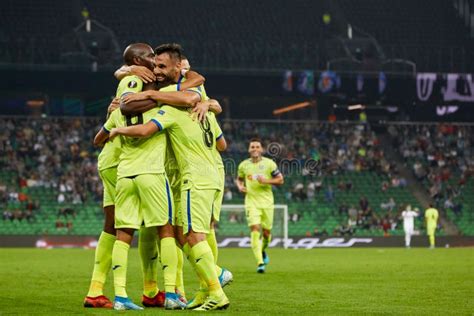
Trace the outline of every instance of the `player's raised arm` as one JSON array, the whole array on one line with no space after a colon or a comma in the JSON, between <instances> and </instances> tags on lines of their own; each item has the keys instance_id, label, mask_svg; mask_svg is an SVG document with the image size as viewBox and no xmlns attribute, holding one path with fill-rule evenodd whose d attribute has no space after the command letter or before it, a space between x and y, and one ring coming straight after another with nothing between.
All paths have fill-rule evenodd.
<instances>
[{"instance_id":1,"label":"player's raised arm","mask_svg":"<svg viewBox=\"0 0 474 316\"><path fill-rule=\"evenodd\" d=\"M189 70L190 71L186 71L184 77L185 75L186 80L178 84L178 90L181 91L187 90L187 89L200 86L204 84L205 80L203 76L196 72L195 71ZM184 72L184 70L181 71Z\"/></svg>"},{"instance_id":2,"label":"player's raised arm","mask_svg":"<svg viewBox=\"0 0 474 316\"><path fill-rule=\"evenodd\" d=\"M122 65L119 69L115 71L114 75L116 79L121 80L127 76L134 75L138 76L144 83L151 83L155 81L156 80L156 76L154 74L151 70L144 66L134 65L126 66L128 65Z\"/></svg>"},{"instance_id":3,"label":"player's raised arm","mask_svg":"<svg viewBox=\"0 0 474 316\"><path fill-rule=\"evenodd\" d=\"M147 100L152 100L156 103L157 102L172 105L189 107L194 105L201 100L200 94L193 91L180 91L166 92L153 90L149 90L127 95L123 99L125 106L133 102Z\"/></svg>"}]
</instances>

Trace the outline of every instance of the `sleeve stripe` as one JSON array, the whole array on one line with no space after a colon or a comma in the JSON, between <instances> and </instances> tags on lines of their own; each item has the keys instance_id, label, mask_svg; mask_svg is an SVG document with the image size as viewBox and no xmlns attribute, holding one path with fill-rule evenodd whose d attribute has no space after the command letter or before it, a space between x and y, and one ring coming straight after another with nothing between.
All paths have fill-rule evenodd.
<instances>
[{"instance_id":1,"label":"sleeve stripe","mask_svg":"<svg viewBox=\"0 0 474 316\"><path fill-rule=\"evenodd\" d=\"M218 140L224 136L222 132L216 139L217 140Z\"/></svg>"},{"instance_id":2,"label":"sleeve stripe","mask_svg":"<svg viewBox=\"0 0 474 316\"><path fill-rule=\"evenodd\" d=\"M177 91L180 91L181 84L183 79L184 78L182 74L181 74L179 79L177 83Z\"/></svg>"},{"instance_id":3,"label":"sleeve stripe","mask_svg":"<svg viewBox=\"0 0 474 316\"><path fill-rule=\"evenodd\" d=\"M159 129L159 131L163 130L163 128L161 124L161 123L154 119L151 119L151 123L152 122L157 125L157 126Z\"/></svg>"},{"instance_id":4,"label":"sleeve stripe","mask_svg":"<svg viewBox=\"0 0 474 316\"><path fill-rule=\"evenodd\" d=\"M122 98L127 95L135 93L136 92L127 91L125 92L122 94L121 94L120 98Z\"/></svg>"},{"instance_id":5,"label":"sleeve stripe","mask_svg":"<svg viewBox=\"0 0 474 316\"><path fill-rule=\"evenodd\" d=\"M275 170L271 173L272 177L275 177L279 175L280 174L282 173L277 169Z\"/></svg>"},{"instance_id":6,"label":"sleeve stripe","mask_svg":"<svg viewBox=\"0 0 474 316\"><path fill-rule=\"evenodd\" d=\"M104 125L102 128L104 131L105 132L108 134L111 132L108 130L107 129Z\"/></svg>"},{"instance_id":7,"label":"sleeve stripe","mask_svg":"<svg viewBox=\"0 0 474 316\"><path fill-rule=\"evenodd\" d=\"M202 100L202 96L200 92L195 90L194 90L189 89L185 91L188 91L197 93L200 97Z\"/></svg>"}]
</instances>

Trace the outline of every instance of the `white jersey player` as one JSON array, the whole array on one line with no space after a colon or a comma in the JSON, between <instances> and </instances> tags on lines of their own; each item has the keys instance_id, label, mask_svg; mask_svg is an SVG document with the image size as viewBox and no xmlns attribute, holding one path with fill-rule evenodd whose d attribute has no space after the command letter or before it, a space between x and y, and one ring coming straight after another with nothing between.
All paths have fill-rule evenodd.
<instances>
[{"instance_id":1,"label":"white jersey player","mask_svg":"<svg viewBox=\"0 0 474 316\"><path fill-rule=\"evenodd\" d=\"M406 209L402 212L403 224L404 229L405 233L405 243L406 247L410 247L411 239L412 234L413 236L414 228L414 221L415 217L418 217L419 213L411 209L411 205L407 205Z\"/></svg>"}]
</instances>

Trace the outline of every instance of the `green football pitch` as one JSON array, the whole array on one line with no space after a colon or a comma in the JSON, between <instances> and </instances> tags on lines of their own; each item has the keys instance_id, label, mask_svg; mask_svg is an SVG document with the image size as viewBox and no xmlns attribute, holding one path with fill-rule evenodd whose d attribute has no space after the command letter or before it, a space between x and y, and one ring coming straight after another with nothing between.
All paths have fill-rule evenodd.
<instances>
[{"instance_id":1,"label":"green football pitch","mask_svg":"<svg viewBox=\"0 0 474 316\"><path fill-rule=\"evenodd\" d=\"M229 310L212 313L251 315L299 314L304 315L415 315L474 315L474 248L443 249L365 249L270 250L271 261L264 275L256 274L251 249L221 249L219 263L233 272L235 281L225 289L231 303ZM4 249L0 250L0 314L111 314L115 311L83 309L82 302L88 288L94 254L94 250L68 249L42 250L35 249ZM139 303L141 296L141 273L137 249L133 249L129 255L128 293L135 302ZM191 296L198 286L195 276L186 263L185 276L187 295ZM192 311L165 311L157 309L147 309L142 312L126 312L148 314L164 313L171 314L196 313ZM110 273L105 294L113 298Z\"/></svg>"}]
</instances>

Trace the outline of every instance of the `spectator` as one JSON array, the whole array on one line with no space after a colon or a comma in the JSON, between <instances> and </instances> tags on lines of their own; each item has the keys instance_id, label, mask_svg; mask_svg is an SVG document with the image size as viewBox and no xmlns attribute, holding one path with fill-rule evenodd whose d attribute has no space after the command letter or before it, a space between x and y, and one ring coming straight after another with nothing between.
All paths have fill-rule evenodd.
<instances>
[{"instance_id":1,"label":"spectator","mask_svg":"<svg viewBox=\"0 0 474 316\"><path fill-rule=\"evenodd\" d=\"M369 205L369 204L368 200L366 196L364 196L359 200L359 204L360 208L362 211L366 211Z\"/></svg>"}]
</instances>

